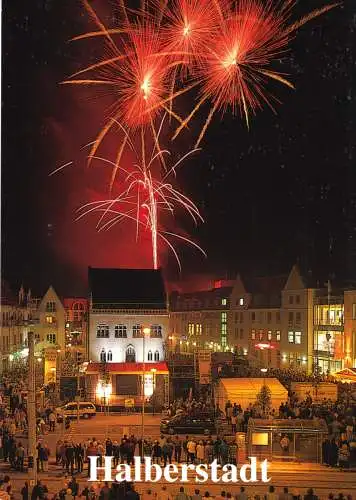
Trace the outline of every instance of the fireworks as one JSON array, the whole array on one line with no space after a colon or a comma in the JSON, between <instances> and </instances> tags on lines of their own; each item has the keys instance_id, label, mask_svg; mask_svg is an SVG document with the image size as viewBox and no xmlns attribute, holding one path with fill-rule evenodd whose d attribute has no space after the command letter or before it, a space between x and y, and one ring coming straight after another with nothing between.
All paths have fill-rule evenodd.
<instances>
[{"instance_id":1,"label":"fireworks","mask_svg":"<svg viewBox=\"0 0 356 500\"><path fill-rule=\"evenodd\" d=\"M175 122L175 130L171 137L175 139L201 109L203 104L211 107L196 141L195 148L199 145L216 113L239 112L249 127L250 116L266 105L273 109L278 100L269 91L268 84L272 79L293 89L293 84L273 66L285 52L298 27L338 5L332 4L311 12L301 19L292 22L292 12L297 0L143 0L139 12L126 10L124 0L120 0L121 18L115 27L106 27L87 0L82 0L91 20L96 24L96 30L77 36L73 40L104 40L103 58L73 74L63 84L103 86L112 98L112 105L106 122L91 145L89 161L98 157L98 150L109 132L119 127L122 133L112 165L112 173L109 185L111 192L116 182L119 171L125 174L118 197L85 206L81 215L101 210L98 229L108 228L124 220L136 220L137 232L141 226L148 226L151 232L154 268L158 266L157 241L160 237L176 253L166 234L160 230L159 217L162 210L172 213L177 204L183 207L190 215L199 220L200 216L196 205L166 182L166 174L176 171L167 167L159 139L165 115L170 114L170 122ZM138 143L141 151L138 165L132 173L122 168L122 158L126 149ZM191 112L184 120L180 117L173 104L182 93L195 98ZM147 163L145 142L148 134L154 145L153 156ZM153 175L151 167L153 158L164 167ZM143 223L142 210L146 215Z\"/></svg>"},{"instance_id":2,"label":"fireworks","mask_svg":"<svg viewBox=\"0 0 356 500\"><path fill-rule=\"evenodd\" d=\"M115 197L110 199L88 203L79 208L77 220L94 212L100 214L97 225L99 231L111 229L117 224L129 221L136 225L137 239L141 229L148 229L151 235L153 268L158 269L158 240L163 242L172 250L180 268L180 261L176 249L169 239L174 238L185 242L195 247L205 255L205 253L196 243L182 235L164 230L160 223L160 215L164 212L173 215L179 207L189 214L195 223L203 220L196 205L186 196L173 187L169 180L170 176L175 173L178 166L189 156L198 150L191 150L186 154L168 170L162 179L154 178L153 171L160 166L155 164L159 161L159 155L168 154L167 150L152 155L148 158L142 141L143 149L139 155L130 140L128 140L137 158L137 163L132 163L131 170L120 168L125 177L120 183L119 194ZM115 169L117 165L104 158L96 157L96 159L105 162Z\"/></svg>"}]
</instances>

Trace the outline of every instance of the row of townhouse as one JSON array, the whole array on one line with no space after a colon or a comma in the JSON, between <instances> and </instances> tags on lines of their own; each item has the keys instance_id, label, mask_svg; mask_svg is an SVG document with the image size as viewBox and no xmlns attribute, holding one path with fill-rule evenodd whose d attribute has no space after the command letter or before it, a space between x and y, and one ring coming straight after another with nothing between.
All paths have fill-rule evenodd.
<instances>
[{"instance_id":1,"label":"row of townhouse","mask_svg":"<svg viewBox=\"0 0 356 500\"><path fill-rule=\"evenodd\" d=\"M70 354L71 358L82 360L87 359L87 300L83 298L65 298L61 300L51 285L41 298L33 298L30 289L26 294L22 285L17 296L13 294L7 285L3 281L2 286L0 313L0 373L21 365L22 360L26 358L28 354L27 333L33 330L35 338L35 352L45 383L55 379L58 375L59 360Z\"/></svg>"},{"instance_id":2,"label":"row of townhouse","mask_svg":"<svg viewBox=\"0 0 356 500\"><path fill-rule=\"evenodd\" d=\"M297 366L312 374L317 365L322 373L334 372L345 367L354 367L356 363L356 290L332 290L329 283L326 289L313 288L303 279L297 266L294 266L288 276L276 276L257 278L238 277L232 281L219 282L210 290L186 294L172 293L170 299L170 346L172 350L189 351L203 349L222 350L236 350L250 359L258 367L282 367Z\"/></svg>"}]
</instances>

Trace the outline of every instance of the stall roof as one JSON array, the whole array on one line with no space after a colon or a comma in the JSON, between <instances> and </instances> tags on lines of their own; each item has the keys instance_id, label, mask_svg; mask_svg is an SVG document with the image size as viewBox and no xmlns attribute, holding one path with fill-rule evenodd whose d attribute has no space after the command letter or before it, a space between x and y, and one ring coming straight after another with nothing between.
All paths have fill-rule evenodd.
<instances>
[{"instance_id":1,"label":"stall roof","mask_svg":"<svg viewBox=\"0 0 356 500\"><path fill-rule=\"evenodd\" d=\"M351 383L355 383L356 381L356 368L344 368L344 369L335 373L333 373L333 377L337 380L342 382Z\"/></svg>"},{"instance_id":2,"label":"stall roof","mask_svg":"<svg viewBox=\"0 0 356 500\"><path fill-rule=\"evenodd\" d=\"M303 433L327 433L328 431L327 425L323 419L314 420L296 419L275 419L271 420L263 419L255 419L249 418L248 430L255 432L260 432L275 431L280 432Z\"/></svg>"},{"instance_id":3,"label":"stall roof","mask_svg":"<svg viewBox=\"0 0 356 500\"><path fill-rule=\"evenodd\" d=\"M278 379L274 378L269 378L224 378L220 379L220 382L224 387L228 395L234 396L234 394L244 395L248 396L252 394L257 395L263 385L268 386L271 391L272 396L281 397L287 399L288 393L287 389L280 383Z\"/></svg>"}]
</instances>

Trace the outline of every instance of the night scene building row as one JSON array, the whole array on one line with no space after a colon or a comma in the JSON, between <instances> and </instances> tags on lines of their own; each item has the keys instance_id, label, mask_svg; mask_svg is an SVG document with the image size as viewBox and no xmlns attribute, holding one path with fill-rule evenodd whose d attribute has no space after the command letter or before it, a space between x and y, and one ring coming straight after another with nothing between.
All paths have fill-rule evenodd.
<instances>
[{"instance_id":1,"label":"night scene building row","mask_svg":"<svg viewBox=\"0 0 356 500\"><path fill-rule=\"evenodd\" d=\"M60 376L58 360L66 357L77 362L88 361L88 373L98 373L100 364L111 365L111 372L124 373L128 365L143 363L160 365L165 359L167 350L182 353L202 350L221 351L234 350L258 367L298 367L312 374L319 365L319 371L325 373L356 366L356 290L336 290L328 283L322 288L311 286L295 265L287 276L274 276L255 278L239 275L232 281L218 281L208 290L185 293L172 292L168 300L161 271L148 270L98 269L89 268L89 283L88 298L60 298L51 285L42 297L35 298L21 287L16 297L3 285L0 322L0 371L9 369L27 355L27 331L35 331L37 361L43 368L45 383ZM162 365L160 369L165 373L167 367Z\"/></svg>"}]
</instances>

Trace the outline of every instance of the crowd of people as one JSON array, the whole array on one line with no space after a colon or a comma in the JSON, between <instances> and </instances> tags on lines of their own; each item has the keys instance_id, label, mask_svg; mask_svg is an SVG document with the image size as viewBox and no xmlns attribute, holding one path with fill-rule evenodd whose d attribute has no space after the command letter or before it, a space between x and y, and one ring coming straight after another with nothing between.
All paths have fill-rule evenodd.
<instances>
[{"instance_id":1,"label":"crowd of people","mask_svg":"<svg viewBox=\"0 0 356 500\"><path fill-rule=\"evenodd\" d=\"M255 493L255 488L242 486L229 491L223 490L217 494L213 494L206 488L202 490L197 487L186 488L182 485L178 488L164 485L160 489L142 488L140 492L136 490L134 483L124 482L120 483L114 482L93 483L82 486L73 475L63 481L57 492L50 492L48 487L40 479L32 489L27 481L19 491L22 500L73 500L78 499L89 500L202 500L206 498L217 500L317 500L322 498L326 500L326 497L318 497L311 488L302 493L299 489L284 487L278 491L274 486L270 485L265 493ZM10 476L7 475L0 479L0 499L5 500L11 500L14 494L14 490ZM327 497L328 500L352 500L352 494L336 493L330 492Z\"/></svg>"}]
</instances>

